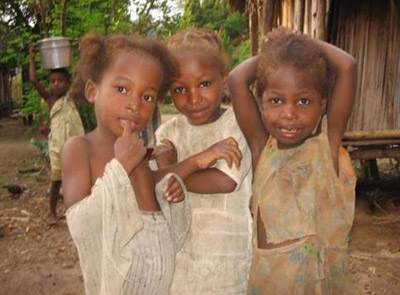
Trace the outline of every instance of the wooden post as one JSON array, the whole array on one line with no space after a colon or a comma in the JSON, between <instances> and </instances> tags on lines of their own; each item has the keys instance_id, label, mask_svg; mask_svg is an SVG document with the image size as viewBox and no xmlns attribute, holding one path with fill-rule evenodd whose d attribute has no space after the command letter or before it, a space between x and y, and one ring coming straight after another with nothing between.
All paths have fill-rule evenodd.
<instances>
[{"instance_id":1,"label":"wooden post","mask_svg":"<svg viewBox=\"0 0 400 295\"><path fill-rule=\"evenodd\" d=\"M311 36L312 22L312 0L305 0L305 18L304 29L304 33L308 35L309 36Z\"/></svg>"},{"instance_id":2,"label":"wooden post","mask_svg":"<svg viewBox=\"0 0 400 295\"><path fill-rule=\"evenodd\" d=\"M249 14L249 28L250 34L251 52L253 56L257 55L258 51L258 24L259 26L258 20L258 16L257 1L254 1L248 0Z\"/></svg>"},{"instance_id":3,"label":"wooden post","mask_svg":"<svg viewBox=\"0 0 400 295\"><path fill-rule=\"evenodd\" d=\"M326 0L318 0L317 3L317 21L316 34L316 38L320 40L325 40L326 38L325 22L326 14Z\"/></svg>"},{"instance_id":4,"label":"wooden post","mask_svg":"<svg viewBox=\"0 0 400 295\"><path fill-rule=\"evenodd\" d=\"M261 25L262 39L268 34L268 32L272 31L273 25L274 5L275 0L263 0L262 11Z\"/></svg>"},{"instance_id":5,"label":"wooden post","mask_svg":"<svg viewBox=\"0 0 400 295\"><path fill-rule=\"evenodd\" d=\"M304 23L305 5L305 0L295 0L294 19L294 29L300 32L303 32L304 30Z\"/></svg>"}]
</instances>

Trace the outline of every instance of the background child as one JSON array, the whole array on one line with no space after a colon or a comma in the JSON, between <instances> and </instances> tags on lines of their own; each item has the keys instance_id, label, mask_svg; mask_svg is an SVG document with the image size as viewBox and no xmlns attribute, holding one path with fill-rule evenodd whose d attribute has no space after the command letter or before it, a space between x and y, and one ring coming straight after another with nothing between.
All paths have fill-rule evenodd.
<instances>
[{"instance_id":1,"label":"background child","mask_svg":"<svg viewBox=\"0 0 400 295\"><path fill-rule=\"evenodd\" d=\"M57 220L56 217L56 210L61 184L61 150L64 143L72 136L80 136L84 135L84 131L81 119L73 101L66 95L70 85L70 76L66 68L52 69L49 76L49 92L37 79L35 68L35 49L32 44L29 49L30 57L29 76L31 82L37 90L39 94L47 103L50 109L50 131L48 143L51 171L50 204L50 215L49 224L55 224Z\"/></svg>"},{"instance_id":2,"label":"background child","mask_svg":"<svg viewBox=\"0 0 400 295\"><path fill-rule=\"evenodd\" d=\"M349 156L340 144L354 102L356 82L356 68L354 59L343 51L329 44L293 34L286 34L285 30L281 29L273 33L260 56L246 61L231 73L230 88L236 116L249 144L255 169L252 210L254 217L253 261L250 272L249 294L345 294L346 251L349 232L353 222L355 195L355 176ZM257 73L260 99L257 104L249 88ZM330 99L326 121L323 117L329 95ZM337 73L333 89L331 87L333 79L331 68Z\"/></svg>"},{"instance_id":3,"label":"background child","mask_svg":"<svg viewBox=\"0 0 400 295\"><path fill-rule=\"evenodd\" d=\"M155 177L144 158L146 151L139 134L146 126L153 113L157 100L163 97L168 88L170 77L175 75L175 65L165 49L157 41L135 39L123 36L103 37L88 35L80 43L79 75L75 84L76 88L85 85L84 90L88 101L94 104L97 122L97 126L93 131L82 137L73 137L64 145L62 157L62 172L64 187L64 200L68 209L66 213L69 229L77 247L85 283L86 294L168 294L174 270L175 254L184 240L190 220L190 212L185 202L180 202L183 198L183 189L175 178L165 177L155 188ZM212 162L219 158L214 148L211 152L206 152L193 157L182 165L183 169L173 168L188 175L197 169L210 166L207 161ZM169 206L163 198L167 189L166 197L173 203Z\"/></svg>"},{"instance_id":4,"label":"background child","mask_svg":"<svg viewBox=\"0 0 400 295\"><path fill-rule=\"evenodd\" d=\"M189 192L188 197L192 210L192 224L182 250L177 254L175 274L171 288L171 294L225 294L242 293L246 292L249 262L251 253L251 218L249 210L249 201L251 193L251 160L246 140L238 127L232 108L225 109L220 106L223 93L223 86L227 73L227 57L218 38L212 31L204 29L190 29L173 35L167 44L172 54L176 56L179 66L179 77L173 79L170 91L174 104L181 114L160 126L156 133L158 143L163 142L167 156L156 149L155 154L159 166L163 167L177 161L181 161L207 148L222 139L226 139L227 146L237 143L243 157L240 166L230 168L226 161L222 160L217 161L214 166L194 173L184 181Z\"/></svg>"}]
</instances>

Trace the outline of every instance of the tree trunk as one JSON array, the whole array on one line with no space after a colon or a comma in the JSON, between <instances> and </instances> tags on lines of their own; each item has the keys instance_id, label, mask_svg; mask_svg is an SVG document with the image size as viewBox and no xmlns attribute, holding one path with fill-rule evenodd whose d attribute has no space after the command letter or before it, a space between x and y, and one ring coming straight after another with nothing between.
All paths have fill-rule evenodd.
<instances>
[{"instance_id":1,"label":"tree trunk","mask_svg":"<svg viewBox=\"0 0 400 295\"><path fill-rule=\"evenodd\" d=\"M66 18L67 12L66 14L67 6L67 0L62 0L61 9L61 31L60 29L61 33L62 36L66 36L66 31L67 27Z\"/></svg>"}]
</instances>

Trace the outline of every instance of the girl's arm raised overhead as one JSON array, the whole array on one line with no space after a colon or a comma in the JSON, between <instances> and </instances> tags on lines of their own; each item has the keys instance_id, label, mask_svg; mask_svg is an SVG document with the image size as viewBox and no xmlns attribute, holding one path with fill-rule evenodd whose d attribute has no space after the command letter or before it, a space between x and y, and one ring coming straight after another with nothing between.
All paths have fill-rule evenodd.
<instances>
[{"instance_id":1,"label":"girl's arm raised overhead","mask_svg":"<svg viewBox=\"0 0 400 295\"><path fill-rule=\"evenodd\" d=\"M35 49L33 43L29 48L29 55L30 59L29 70L29 77L30 81L36 89L41 97L47 101L48 101L49 97L49 94L41 83L38 81L35 68L35 58L36 54Z\"/></svg>"},{"instance_id":2,"label":"girl's arm raised overhead","mask_svg":"<svg viewBox=\"0 0 400 295\"><path fill-rule=\"evenodd\" d=\"M328 136L331 148L332 154L336 155L340 146L343 135L345 131L348 120L352 110L355 99L356 86L357 82L357 68L356 61L353 57L337 47L334 46L322 41L317 41L326 55L329 62L335 73L335 82L331 94L331 96L328 108Z\"/></svg>"},{"instance_id":3,"label":"girl's arm raised overhead","mask_svg":"<svg viewBox=\"0 0 400 295\"><path fill-rule=\"evenodd\" d=\"M265 127L264 128L262 117L255 97L250 89L251 84L256 80L258 60L257 56L245 61L232 70L228 79L230 95L234 111L239 125L246 139L251 151L253 167L256 167L259 156L268 138L268 133Z\"/></svg>"}]
</instances>

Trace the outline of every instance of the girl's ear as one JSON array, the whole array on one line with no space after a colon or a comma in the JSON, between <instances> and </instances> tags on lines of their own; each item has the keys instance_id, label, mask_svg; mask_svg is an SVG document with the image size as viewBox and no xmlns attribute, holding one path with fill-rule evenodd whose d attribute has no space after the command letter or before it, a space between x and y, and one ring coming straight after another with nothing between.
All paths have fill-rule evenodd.
<instances>
[{"instance_id":1,"label":"girl's ear","mask_svg":"<svg viewBox=\"0 0 400 295\"><path fill-rule=\"evenodd\" d=\"M97 87L95 83L91 80L89 79L85 84L85 95L87 100L92 104L94 104L97 93Z\"/></svg>"}]
</instances>

